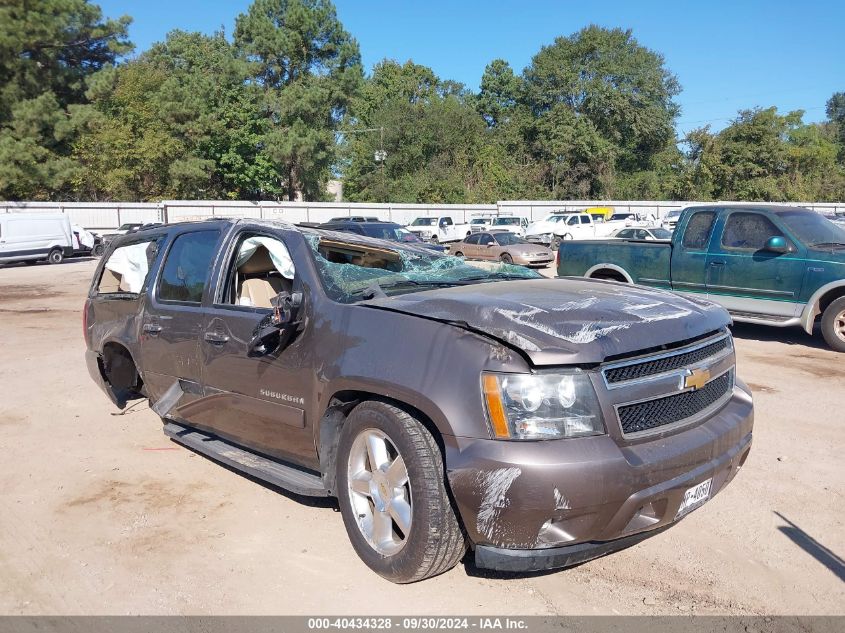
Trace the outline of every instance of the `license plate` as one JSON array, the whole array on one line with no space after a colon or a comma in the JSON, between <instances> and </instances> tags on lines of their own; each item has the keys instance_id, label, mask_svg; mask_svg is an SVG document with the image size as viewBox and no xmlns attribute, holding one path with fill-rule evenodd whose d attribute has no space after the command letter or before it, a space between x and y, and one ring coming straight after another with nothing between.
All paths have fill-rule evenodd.
<instances>
[{"instance_id":1,"label":"license plate","mask_svg":"<svg viewBox=\"0 0 845 633\"><path fill-rule=\"evenodd\" d=\"M712 478L705 481L690 488L684 494L684 496L676 515L675 520L683 516L702 505L709 499L711 490Z\"/></svg>"}]
</instances>

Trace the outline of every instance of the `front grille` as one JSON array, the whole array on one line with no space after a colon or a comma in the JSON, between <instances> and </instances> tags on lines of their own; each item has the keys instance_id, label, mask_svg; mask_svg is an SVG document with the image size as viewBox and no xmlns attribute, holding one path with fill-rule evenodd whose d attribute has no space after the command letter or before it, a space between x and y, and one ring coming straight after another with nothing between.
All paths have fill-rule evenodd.
<instances>
[{"instance_id":1,"label":"front grille","mask_svg":"<svg viewBox=\"0 0 845 633\"><path fill-rule=\"evenodd\" d=\"M608 369L604 372L607 383L611 384L678 370L701 362L724 351L729 348L729 336L697 349L671 356Z\"/></svg>"},{"instance_id":2,"label":"front grille","mask_svg":"<svg viewBox=\"0 0 845 633\"><path fill-rule=\"evenodd\" d=\"M711 381L699 390L685 392L640 403L618 407L618 415L623 433L627 435L651 430L691 418L712 406L729 393L733 386L732 372L727 372Z\"/></svg>"}]
</instances>

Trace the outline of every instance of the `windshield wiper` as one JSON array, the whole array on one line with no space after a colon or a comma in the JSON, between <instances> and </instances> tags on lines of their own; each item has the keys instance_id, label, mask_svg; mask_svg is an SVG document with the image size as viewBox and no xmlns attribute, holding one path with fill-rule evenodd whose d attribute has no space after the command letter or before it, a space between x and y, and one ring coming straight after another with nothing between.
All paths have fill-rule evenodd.
<instances>
[{"instance_id":1,"label":"windshield wiper","mask_svg":"<svg viewBox=\"0 0 845 633\"><path fill-rule=\"evenodd\" d=\"M839 242L819 242L817 243L812 243L808 245L811 247L816 247L837 246L845 246L845 243Z\"/></svg>"}]
</instances>

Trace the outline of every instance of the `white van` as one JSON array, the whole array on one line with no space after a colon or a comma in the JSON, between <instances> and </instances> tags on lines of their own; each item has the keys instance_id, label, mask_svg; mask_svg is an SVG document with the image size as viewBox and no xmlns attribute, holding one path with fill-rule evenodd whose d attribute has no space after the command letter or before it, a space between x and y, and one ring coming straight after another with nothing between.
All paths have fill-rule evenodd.
<instances>
[{"instance_id":1,"label":"white van","mask_svg":"<svg viewBox=\"0 0 845 633\"><path fill-rule=\"evenodd\" d=\"M72 256L74 248L72 232L69 217L63 214L7 213L0 213L0 264L18 262L31 262L45 260L52 264L61 263L65 256Z\"/></svg>"}]
</instances>

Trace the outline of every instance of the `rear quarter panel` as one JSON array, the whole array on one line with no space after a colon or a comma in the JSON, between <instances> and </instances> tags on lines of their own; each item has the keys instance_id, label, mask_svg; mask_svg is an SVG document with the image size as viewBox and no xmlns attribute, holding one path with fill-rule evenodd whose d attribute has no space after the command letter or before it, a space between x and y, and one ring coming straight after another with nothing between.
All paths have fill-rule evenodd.
<instances>
[{"instance_id":1,"label":"rear quarter panel","mask_svg":"<svg viewBox=\"0 0 845 633\"><path fill-rule=\"evenodd\" d=\"M584 276L597 266L608 264L624 270L635 283L662 288L670 288L670 261L672 249L670 244L647 241L637 242L630 241L592 240L590 241L565 241L560 245L557 272L559 276Z\"/></svg>"}]
</instances>

